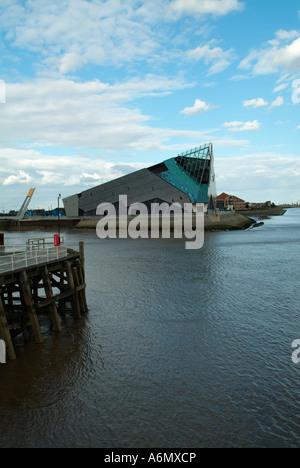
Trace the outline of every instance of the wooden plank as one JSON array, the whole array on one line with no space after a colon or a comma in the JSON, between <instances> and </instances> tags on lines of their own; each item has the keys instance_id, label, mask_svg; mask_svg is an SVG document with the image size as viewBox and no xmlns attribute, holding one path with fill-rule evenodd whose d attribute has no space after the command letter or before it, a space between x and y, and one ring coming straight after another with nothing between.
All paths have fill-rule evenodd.
<instances>
[{"instance_id":1,"label":"wooden plank","mask_svg":"<svg viewBox=\"0 0 300 468\"><path fill-rule=\"evenodd\" d=\"M79 273L78 271L80 267L80 264L78 264L73 267L73 274L75 282L76 288L76 290L78 286L79 288L81 284L80 285ZM79 299L81 312L84 313L86 312L84 298L84 289L80 289L80 291L78 291L78 295Z\"/></svg>"},{"instance_id":2,"label":"wooden plank","mask_svg":"<svg viewBox=\"0 0 300 468\"><path fill-rule=\"evenodd\" d=\"M79 245L80 255L80 259L82 270L83 280L85 283L85 259L84 246L84 242L80 242Z\"/></svg>"},{"instance_id":3,"label":"wooden plank","mask_svg":"<svg viewBox=\"0 0 300 468\"><path fill-rule=\"evenodd\" d=\"M73 315L75 319L80 319L81 317L79 300L78 295L78 293L75 287L75 284L73 274L72 266L70 261L67 261L66 263L67 275L67 279L70 289L74 290L74 293L71 297Z\"/></svg>"},{"instance_id":4,"label":"wooden plank","mask_svg":"<svg viewBox=\"0 0 300 468\"><path fill-rule=\"evenodd\" d=\"M32 328L34 333L35 339L37 343L42 343L43 341L42 335L38 318L35 308L33 299L31 289L29 285L27 273L26 271L22 271L19 275L19 280L24 299L24 300L29 317Z\"/></svg>"},{"instance_id":5,"label":"wooden plank","mask_svg":"<svg viewBox=\"0 0 300 468\"><path fill-rule=\"evenodd\" d=\"M35 305L36 309L41 309L47 307L55 302L59 302L70 297L76 293L84 289L85 289L86 285L81 285L78 287L74 287L74 289L70 289L52 297L53 298L44 299Z\"/></svg>"},{"instance_id":6,"label":"wooden plank","mask_svg":"<svg viewBox=\"0 0 300 468\"><path fill-rule=\"evenodd\" d=\"M58 314L57 308L55 302L54 302L50 304L49 305L49 309L50 315L54 330L57 332L61 332L61 325ZM49 276L48 270L46 265L43 269L42 275L43 283L47 299L52 299L53 297L53 292Z\"/></svg>"},{"instance_id":7,"label":"wooden plank","mask_svg":"<svg viewBox=\"0 0 300 468\"><path fill-rule=\"evenodd\" d=\"M74 294L75 290L76 289L71 290L70 288L69 290L59 294L51 297L52 298L45 299L36 304L36 308L39 309L47 307L52 304L56 302L58 302L67 298L68 298Z\"/></svg>"},{"instance_id":8,"label":"wooden plank","mask_svg":"<svg viewBox=\"0 0 300 468\"><path fill-rule=\"evenodd\" d=\"M12 360L16 360L16 356L14 347L6 317L5 311L1 296L0 297L0 337L5 341L6 345L7 353L7 357Z\"/></svg>"},{"instance_id":9,"label":"wooden plank","mask_svg":"<svg viewBox=\"0 0 300 468\"><path fill-rule=\"evenodd\" d=\"M78 273L79 284L82 286L80 287L84 286L81 290L80 292L83 309L85 313L88 312L88 308L86 298L86 294L85 289L86 291L86 286L84 282L82 265L78 263L77 268L77 275Z\"/></svg>"}]
</instances>

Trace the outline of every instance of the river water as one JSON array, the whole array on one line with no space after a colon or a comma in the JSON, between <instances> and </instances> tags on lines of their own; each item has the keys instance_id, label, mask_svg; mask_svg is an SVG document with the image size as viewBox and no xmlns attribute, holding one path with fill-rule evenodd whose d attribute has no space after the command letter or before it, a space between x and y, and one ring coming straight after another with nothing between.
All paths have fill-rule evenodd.
<instances>
[{"instance_id":1,"label":"river water","mask_svg":"<svg viewBox=\"0 0 300 468\"><path fill-rule=\"evenodd\" d=\"M17 360L0 365L0 447L190 448L213 447L297 447L300 434L300 365L292 362L292 342L300 337L300 209L289 209L285 215L267 220L263 227L246 231L207 233L201 250L184 250L184 239L170 240L99 240L94 231L68 231L63 233L67 246L77 248L82 239L85 243L88 314L79 321L74 321L70 313L62 317L62 334L53 334L48 320L42 320L43 344L39 345L32 341L24 345L21 337L16 343ZM7 242L24 243L27 238L54 235L44 232L35 231L23 233L5 233Z\"/></svg>"}]
</instances>

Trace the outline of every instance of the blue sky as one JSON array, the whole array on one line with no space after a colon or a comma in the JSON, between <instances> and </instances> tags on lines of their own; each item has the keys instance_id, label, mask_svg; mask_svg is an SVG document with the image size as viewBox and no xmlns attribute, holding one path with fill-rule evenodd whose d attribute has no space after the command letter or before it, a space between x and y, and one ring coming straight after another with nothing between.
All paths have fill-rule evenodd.
<instances>
[{"instance_id":1,"label":"blue sky","mask_svg":"<svg viewBox=\"0 0 300 468\"><path fill-rule=\"evenodd\" d=\"M58 0L0 0L0 211L19 208L30 187L37 187L31 207L56 207L59 192L65 197L146 166L154 164L191 148L210 142L214 145L216 178L218 194L225 191L251 202L271 200L278 204L300 201L300 0Z\"/></svg>"}]
</instances>

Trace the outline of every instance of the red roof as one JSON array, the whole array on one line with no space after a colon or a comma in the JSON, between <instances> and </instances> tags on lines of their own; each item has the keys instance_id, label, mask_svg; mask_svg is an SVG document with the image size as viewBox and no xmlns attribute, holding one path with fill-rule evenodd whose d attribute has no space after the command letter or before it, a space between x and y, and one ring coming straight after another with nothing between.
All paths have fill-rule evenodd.
<instances>
[{"instance_id":1,"label":"red roof","mask_svg":"<svg viewBox=\"0 0 300 468\"><path fill-rule=\"evenodd\" d=\"M223 192L223 193L216 197L217 200L224 200L231 197L230 196L230 195L227 194Z\"/></svg>"},{"instance_id":2,"label":"red roof","mask_svg":"<svg viewBox=\"0 0 300 468\"><path fill-rule=\"evenodd\" d=\"M234 199L235 201L244 202L245 202L244 200L240 198L233 195L228 195L228 194L223 192L223 193L216 197L217 200L224 200L228 198Z\"/></svg>"}]
</instances>

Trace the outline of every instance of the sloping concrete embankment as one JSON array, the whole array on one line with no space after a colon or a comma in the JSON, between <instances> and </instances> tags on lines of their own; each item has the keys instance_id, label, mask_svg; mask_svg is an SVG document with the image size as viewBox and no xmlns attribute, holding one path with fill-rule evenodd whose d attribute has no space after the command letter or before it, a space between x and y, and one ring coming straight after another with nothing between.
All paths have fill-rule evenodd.
<instances>
[{"instance_id":1,"label":"sloping concrete embankment","mask_svg":"<svg viewBox=\"0 0 300 468\"><path fill-rule=\"evenodd\" d=\"M241 230L248 229L251 225L256 224L254 220L243 215L238 213L225 213L223 214L207 216L205 218L205 231L212 231L233 230Z\"/></svg>"},{"instance_id":2,"label":"sloping concrete embankment","mask_svg":"<svg viewBox=\"0 0 300 468\"><path fill-rule=\"evenodd\" d=\"M205 218L204 229L207 231L238 230L248 229L255 221L243 215L236 213L227 213L225 214L214 215L210 216L206 215ZM95 229L100 218L92 218L88 219L82 219L76 224L75 229ZM170 225L171 229L175 226L171 216L171 221ZM194 217L193 228L197 227L196 226L196 220ZM128 217L128 224L134 218ZM162 221L160 221L159 227L162 228ZM149 219L148 225L151 226ZM118 226L118 220L117 222L117 228Z\"/></svg>"}]
</instances>

